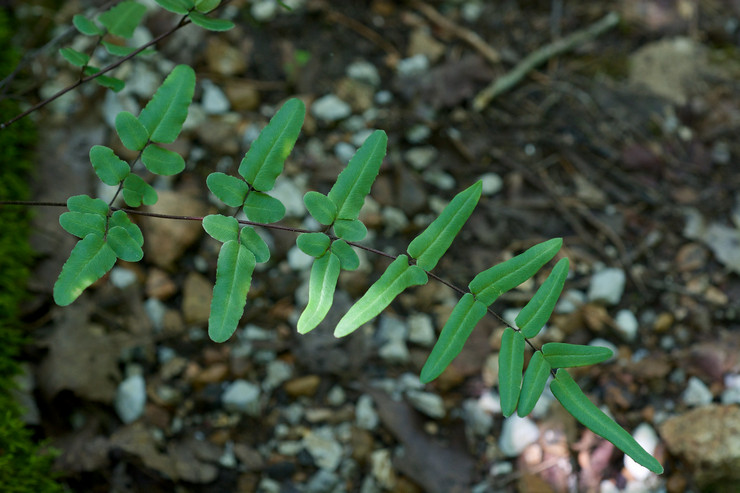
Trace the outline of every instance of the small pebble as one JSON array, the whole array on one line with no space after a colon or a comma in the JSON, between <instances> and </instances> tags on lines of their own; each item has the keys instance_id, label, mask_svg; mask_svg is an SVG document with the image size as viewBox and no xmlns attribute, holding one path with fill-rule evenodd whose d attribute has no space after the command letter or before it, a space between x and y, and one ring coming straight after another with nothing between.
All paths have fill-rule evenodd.
<instances>
[{"instance_id":1,"label":"small pebble","mask_svg":"<svg viewBox=\"0 0 740 493\"><path fill-rule=\"evenodd\" d=\"M318 119L327 122L333 122L341 120L351 115L351 107L335 95L331 94L328 94L316 100L311 106L311 114Z\"/></svg>"},{"instance_id":2,"label":"small pebble","mask_svg":"<svg viewBox=\"0 0 740 493\"><path fill-rule=\"evenodd\" d=\"M624 339L631 342L635 340L637 336L639 325L637 318L629 309L621 309L616 315L615 320L617 328Z\"/></svg>"},{"instance_id":3,"label":"small pebble","mask_svg":"<svg viewBox=\"0 0 740 493\"><path fill-rule=\"evenodd\" d=\"M117 389L114 405L115 410L122 421L127 424L135 421L143 414L146 401L146 384L143 376L139 374L135 374L130 376L120 383Z\"/></svg>"},{"instance_id":4,"label":"small pebble","mask_svg":"<svg viewBox=\"0 0 740 493\"><path fill-rule=\"evenodd\" d=\"M346 73L351 78L368 84L374 87L380 87L381 79L376 66L367 61L361 60L352 63L347 68Z\"/></svg>"},{"instance_id":5,"label":"small pebble","mask_svg":"<svg viewBox=\"0 0 740 493\"><path fill-rule=\"evenodd\" d=\"M626 278L624 270L616 268L606 268L597 272L592 276L588 292L588 297L589 301L596 301L603 302L609 305L616 305L621 299L624 289Z\"/></svg>"},{"instance_id":6,"label":"small pebble","mask_svg":"<svg viewBox=\"0 0 740 493\"><path fill-rule=\"evenodd\" d=\"M404 153L404 159L414 168L418 170L424 169L436 159L438 155L438 152L436 148L432 146L422 146L418 147L413 147Z\"/></svg>"},{"instance_id":7,"label":"small pebble","mask_svg":"<svg viewBox=\"0 0 740 493\"><path fill-rule=\"evenodd\" d=\"M343 450L341 444L337 442L330 427L323 427L311 431L306 434L302 441L303 445L313 458L315 463L319 468L331 471L335 471L339 465L343 456Z\"/></svg>"},{"instance_id":8,"label":"small pebble","mask_svg":"<svg viewBox=\"0 0 740 493\"><path fill-rule=\"evenodd\" d=\"M148 298L144 304L144 309L152 323L153 327L156 332L161 332L164 323L164 319L167 308L163 302L155 298Z\"/></svg>"},{"instance_id":9,"label":"small pebble","mask_svg":"<svg viewBox=\"0 0 740 493\"><path fill-rule=\"evenodd\" d=\"M500 191L503 187L503 180L498 174L491 172L483 175L479 178L482 182L482 194L488 196L494 195Z\"/></svg>"},{"instance_id":10,"label":"small pebble","mask_svg":"<svg viewBox=\"0 0 740 493\"><path fill-rule=\"evenodd\" d=\"M335 156L339 159L342 164L347 164L354 155L357 149L351 144L346 142L338 142L334 147L334 152Z\"/></svg>"},{"instance_id":11,"label":"small pebble","mask_svg":"<svg viewBox=\"0 0 740 493\"><path fill-rule=\"evenodd\" d=\"M439 170L429 170L424 172L422 176L425 181L442 190L453 190L456 186L456 182L454 178L449 174L443 171Z\"/></svg>"},{"instance_id":12,"label":"small pebble","mask_svg":"<svg viewBox=\"0 0 740 493\"><path fill-rule=\"evenodd\" d=\"M230 103L225 93L217 86L208 80L203 80L201 83L203 89L203 93L201 103L203 109L206 114L214 115L226 113L230 107Z\"/></svg>"},{"instance_id":13,"label":"small pebble","mask_svg":"<svg viewBox=\"0 0 740 493\"><path fill-rule=\"evenodd\" d=\"M493 425L493 416L482 407L477 399L467 399L462 403L463 419L466 425L466 428L471 435L476 436L484 437L488 435Z\"/></svg>"},{"instance_id":14,"label":"small pebble","mask_svg":"<svg viewBox=\"0 0 740 493\"><path fill-rule=\"evenodd\" d=\"M224 409L230 412L237 412L247 414L253 416L258 416L260 412L260 403L259 405L260 390L258 386L244 380L240 379L228 385L222 395L221 400Z\"/></svg>"},{"instance_id":15,"label":"small pebble","mask_svg":"<svg viewBox=\"0 0 740 493\"><path fill-rule=\"evenodd\" d=\"M683 403L689 406L702 406L710 404L713 400L713 396L711 392L704 382L698 378L693 376L689 378L687 387L684 391L681 396Z\"/></svg>"},{"instance_id":16,"label":"small pebble","mask_svg":"<svg viewBox=\"0 0 740 493\"><path fill-rule=\"evenodd\" d=\"M418 313L410 316L408 320L409 329L408 340L413 343L425 347L430 347L436 343L436 335L432 319L430 315L422 313Z\"/></svg>"},{"instance_id":17,"label":"small pebble","mask_svg":"<svg viewBox=\"0 0 740 493\"><path fill-rule=\"evenodd\" d=\"M402 59L397 65L396 69L399 76L406 79L419 77L425 74L429 69L429 60L424 54L419 54L408 58Z\"/></svg>"},{"instance_id":18,"label":"small pebble","mask_svg":"<svg viewBox=\"0 0 740 493\"><path fill-rule=\"evenodd\" d=\"M379 422L379 416L375 410L372 398L368 394L363 394L358 399L355 408L355 421L358 427L369 430L374 430L377 426Z\"/></svg>"},{"instance_id":19,"label":"small pebble","mask_svg":"<svg viewBox=\"0 0 740 493\"><path fill-rule=\"evenodd\" d=\"M110 273L110 281L116 288L123 289L136 283L136 274L132 270L121 267L114 267Z\"/></svg>"},{"instance_id":20,"label":"small pebble","mask_svg":"<svg viewBox=\"0 0 740 493\"><path fill-rule=\"evenodd\" d=\"M267 374L265 379L262 383L263 388L268 391L277 388L284 382L291 378L293 371L293 369L291 365L281 360L274 360L267 365Z\"/></svg>"},{"instance_id":21,"label":"small pebble","mask_svg":"<svg viewBox=\"0 0 740 493\"><path fill-rule=\"evenodd\" d=\"M437 394L429 392L410 390L406 394L409 401L417 410L430 417L440 419L445 417L446 411L442 398Z\"/></svg>"},{"instance_id":22,"label":"small pebble","mask_svg":"<svg viewBox=\"0 0 740 493\"><path fill-rule=\"evenodd\" d=\"M405 134L406 138L410 143L415 144L419 144L426 140L431 134L431 129L426 125L420 124L416 124L411 127Z\"/></svg>"},{"instance_id":23,"label":"small pebble","mask_svg":"<svg viewBox=\"0 0 740 493\"><path fill-rule=\"evenodd\" d=\"M521 418L516 415L512 415L504 420L501 433L499 440L499 447L502 453L507 457L516 457L520 455L527 446L538 440L540 432L536 424L528 418Z\"/></svg>"}]
</instances>

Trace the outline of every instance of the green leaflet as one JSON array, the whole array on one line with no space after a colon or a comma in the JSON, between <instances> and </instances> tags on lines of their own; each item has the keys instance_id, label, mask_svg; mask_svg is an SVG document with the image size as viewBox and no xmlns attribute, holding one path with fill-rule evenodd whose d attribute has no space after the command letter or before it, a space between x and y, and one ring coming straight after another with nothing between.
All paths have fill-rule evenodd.
<instances>
[{"instance_id":1,"label":"green leaflet","mask_svg":"<svg viewBox=\"0 0 740 493\"><path fill-rule=\"evenodd\" d=\"M450 315L433 349L421 371L420 378L423 383L427 383L437 378L459 354L478 321L484 316L487 310L486 306L476 300L471 293L466 293L457 304Z\"/></svg>"},{"instance_id":2,"label":"green leaflet","mask_svg":"<svg viewBox=\"0 0 740 493\"><path fill-rule=\"evenodd\" d=\"M106 231L106 217L98 214L77 212L65 212L59 218L60 226L69 233L82 239L92 232L100 235L104 235Z\"/></svg>"},{"instance_id":3,"label":"green leaflet","mask_svg":"<svg viewBox=\"0 0 740 493\"><path fill-rule=\"evenodd\" d=\"M407 255L401 255L393 261L382 275L339 321L334 333L335 337L342 337L349 334L376 316L383 310L405 289L411 286L425 284L428 280L426 273L419 266L409 265Z\"/></svg>"},{"instance_id":4,"label":"green leaflet","mask_svg":"<svg viewBox=\"0 0 740 493\"><path fill-rule=\"evenodd\" d=\"M151 141L159 143L169 143L174 142L181 130L188 113L188 108L193 98L195 85L195 74L192 68L186 65L178 65L172 71L157 90L149 102L139 115L139 120L148 131Z\"/></svg>"},{"instance_id":5,"label":"green leaflet","mask_svg":"<svg viewBox=\"0 0 740 493\"><path fill-rule=\"evenodd\" d=\"M124 211L118 210L112 214L108 221L108 228L120 227L127 231L128 234L135 240L137 245L141 247L144 243L143 235L139 227L130 220L128 216Z\"/></svg>"},{"instance_id":6,"label":"green leaflet","mask_svg":"<svg viewBox=\"0 0 740 493\"><path fill-rule=\"evenodd\" d=\"M264 193L260 192L252 191L248 195L244 203L244 211L248 218L252 221L265 224L279 221L285 214L285 207L279 200Z\"/></svg>"},{"instance_id":7,"label":"green leaflet","mask_svg":"<svg viewBox=\"0 0 740 493\"><path fill-rule=\"evenodd\" d=\"M543 265L553 258L562 245L562 238L555 238L536 245L517 256L505 262L496 265L477 275L468 286L470 290L478 300L489 306L503 293L517 286L533 276Z\"/></svg>"},{"instance_id":8,"label":"green leaflet","mask_svg":"<svg viewBox=\"0 0 740 493\"><path fill-rule=\"evenodd\" d=\"M507 326L502 336L499 357L499 389L502 413L504 417L508 417L514 413L517 407L522 379L524 356L525 340L521 333Z\"/></svg>"},{"instance_id":9,"label":"green leaflet","mask_svg":"<svg viewBox=\"0 0 740 493\"><path fill-rule=\"evenodd\" d=\"M109 211L108 205L102 199L94 199L86 195L70 196L67 201L67 206L70 211L75 212L95 214L106 217Z\"/></svg>"},{"instance_id":10,"label":"green leaflet","mask_svg":"<svg viewBox=\"0 0 740 493\"><path fill-rule=\"evenodd\" d=\"M203 13L207 13L211 11L217 7L221 2L221 0L195 0L195 6L196 10Z\"/></svg>"},{"instance_id":11,"label":"green leaflet","mask_svg":"<svg viewBox=\"0 0 740 493\"><path fill-rule=\"evenodd\" d=\"M372 185L379 171L380 166L386 153L387 135L382 130L376 130L368 137L360 148L350 160L347 166L339 175L336 182L329 192L328 196L336 206L338 219L357 219L365 198L370 191Z\"/></svg>"},{"instance_id":12,"label":"green leaflet","mask_svg":"<svg viewBox=\"0 0 740 493\"><path fill-rule=\"evenodd\" d=\"M102 75L93 79L96 83L102 86L110 89L116 92L120 91L125 87L125 83L121 80L114 77L106 76L107 75ZM88 65L84 67L84 75L89 76L100 72L99 68Z\"/></svg>"},{"instance_id":13,"label":"green leaflet","mask_svg":"<svg viewBox=\"0 0 740 493\"><path fill-rule=\"evenodd\" d=\"M91 233L77 243L71 252L54 286L53 295L55 303L60 306L70 305L88 287L107 273L114 266L117 256L104 240L102 235L95 233Z\"/></svg>"},{"instance_id":14,"label":"green leaflet","mask_svg":"<svg viewBox=\"0 0 740 493\"><path fill-rule=\"evenodd\" d=\"M352 247L343 240L335 240L331 245L331 252L338 257L340 261L342 269L350 271L354 271L359 267L360 261L358 256Z\"/></svg>"},{"instance_id":15,"label":"green leaflet","mask_svg":"<svg viewBox=\"0 0 740 493\"><path fill-rule=\"evenodd\" d=\"M347 241L360 241L366 237L367 233L367 229L361 221L357 219L337 219L333 224L334 233L339 237Z\"/></svg>"},{"instance_id":16,"label":"green leaflet","mask_svg":"<svg viewBox=\"0 0 740 493\"><path fill-rule=\"evenodd\" d=\"M526 416L532 412L543 391L550 373L551 368L545 359L541 351L535 351L524 374L521 391L519 398L517 409L517 414L521 417Z\"/></svg>"},{"instance_id":17,"label":"green leaflet","mask_svg":"<svg viewBox=\"0 0 740 493\"><path fill-rule=\"evenodd\" d=\"M627 431L622 428L588 399L565 369L558 369L555 378L551 381L550 386L552 393L565 409L587 428L609 441L642 466L657 474L662 474L664 470L661 464L641 447Z\"/></svg>"},{"instance_id":18,"label":"green leaflet","mask_svg":"<svg viewBox=\"0 0 740 493\"><path fill-rule=\"evenodd\" d=\"M532 338L536 336L549 319L557 301L562 291L569 269L569 262L567 258L562 258L556 265L546 280L540 287L531 299L520 312L517 316L515 320L516 325L520 328L525 338Z\"/></svg>"},{"instance_id":19,"label":"green leaflet","mask_svg":"<svg viewBox=\"0 0 740 493\"><path fill-rule=\"evenodd\" d=\"M219 172L215 172L208 175L206 182L208 187L214 195L227 205L233 207L241 207L249 191L249 185L242 179Z\"/></svg>"},{"instance_id":20,"label":"green leaflet","mask_svg":"<svg viewBox=\"0 0 740 493\"><path fill-rule=\"evenodd\" d=\"M265 128L261 132L241 161L238 172L253 188L259 191L269 191L274 187L275 181L282 171L285 160L293 148L301 129L305 115L305 104L300 100L292 97L276 113Z\"/></svg>"},{"instance_id":21,"label":"green leaflet","mask_svg":"<svg viewBox=\"0 0 740 493\"><path fill-rule=\"evenodd\" d=\"M135 29L137 27L146 11L146 6L130 0L126 0L119 3L109 10L101 14L98 19L107 28L109 32L117 36L128 38L132 36Z\"/></svg>"},{"instance_id":22,"label":"green leaflet","mask_svg":"<svg viewBox=\"0 0 740 493\"><path fill-rule=\"evenodd\" d=\"M92 165L97 175L103 183L112 186L116 186L128 176L130 172L130 168L128 164L117 156L112 149L99 145L94 145L90 150L89 155Z\"/></svg>"},{"instance_id":23,"label":"green leaflet","mask_svg":"<svg viewBox=\"0 0 740 493\"><path fill-rule=\"evenodd\" d=\"M332 201L325 195L315 191L310 191L305 194L303 199L309 213L313 217L321 224L326 225L331 225L334 221L336 217L337 211L336 207Z\"/></svg>"},{"instance_id":24,"label":"green leaflet","mask_svg":"<svg viewBox=\"0 0 740 493\"><path fill-rule=\"evenodd\" d=\"M127 46L123 46L119 45L106 41L102 41L101 43L108 53L115 56L127 56L132 53L138 49L138 47ZM153 52L150 50L144 50L138 54L140 55L147 54Z\"/></svg>"},{"instance_id":25,"label":"green leaflet","mask_svg":"<svg viewBox=\"0 0 740 493\"><path fill-rule=\"evenodd\" d=\"M309 284L309 300L297 323L297 329L299 333L304 334L312 330L324 319L330 308L333 302L334 294L340 271L340 258L329 251L328 253L315 260L311 269Z\"/></svg>"},{"instance_id":26,"label":"green leaflet","mask_svg":"<svg viewBox=\"0 0 740 493\"><path fill-rule=\"evenodd\" d=\"M251 251L255 258L257 263L267 262L270 258L270 252L268 246L255 230L254 228L247 226L241 229L239 240L241 244Z\"/></svg>"},{"instance_id":27,"label":"green leaflet","mask_svg":"<svg viewBox=\"0 0 740 493\"><path fill-rule=\"evenodd\" d=\"M237 325L243 314L247 296L251 282L251 278L256 262L254 255L244 246L234 239L223 244L219 253L217 264L216 282L213 291L208 328L209 337L215 342L223 342L229 339L236 329Z\"/></svg>"},{"instance_id":28,"label":"green leaflet","mask_svg":"<svg viewBox=\"0 0 740 493\"><path fill-rule=\"evenodd\" d=\"M317 258L324 256L324 255L331 245L331 239L326 234L318 232L312 233L304 233L298 236L296 243L299 249L308 255Z\"/></svg>"},{"instance_id":29,"label":"green leaflet","mask_svg":"<svg viewBox=\"0 0 740 493\"><path fill-rule=\"evenodd\" d=\"M203 218L202 225L205 231L213 238L223 243L230 241L234 241L239 239L239 224L236 218L224 216L220 214L212 214Z\"/></svg>"},{"instance_id":30,"label":"green leaflet","mask_svg":"<svg viewBox=\"0 0 740 493\"><path fill-rule=\"evenodd\" d=\"M148 170L153 173L165 176L175 175L181 172L185 169L185 163L183 158L177 153L150 143L144 150L141 156L142 161Z\"/></svg>"},{"instance_id":31,"label":"green leaflet","mask_svg":"<svg viewBox=\"0 0 740 493\"><path fill-rule=\"evenodd\" d=\"M478 181L467 189L457 194L436 219L418 236L410 243L407 250L410 256L417 260L416 264L425 270L430 271L434 268L439 260L449 247L477 204L481 194L482 182Z\"/></svg>"},{"instance_id":32,"label":"green leaflet","mask_svg":"<svg viewBox=\"0 0 740 493\"><path fill-rule=\"evenodd\" d=\"M573 344L552 342L543 345L542 350L545 359L552 368L565 368L591 365L605 361L613 356L612 350L606 347L579 345Z\"/></svg>"},{"instance_id":33,"label":"green leaflet","mask_svg":"<svg viewBox=\"0 0 740 493\"><path fill-rule=\"evenodd\" d=\"M133 115L125 110L117 114L115 121L115 127L121 141L126 148L131 150L140 151L147 145L149 138L149 133L142 123Z\"/></svg>"},{"instance_id":34,"label":"green leaflet","mask_svg":"<svg viewBox=\"0 0 740 493\"><path fill-rule=\"evenodd\" d=\"M101 35L105 32L97 26L94 22L79 14L74 16L72 21L74 26L81 34L89 36L96 36Z\"/></svg>"},{"instance_id":35,"label":"green leaflet","mask_svg":"<svg viewBox=\"0 0 740 493\"><path fill-rule=\"evenodd\" d=\"M178 14L184 15L188 13L190 9L194 8L195 5L193 0L155 0L161 7L171 12Z\"/></svg>"},{"instance_id":36,"label":"green leaflet","mask_svg":"<svg viewBox=\"0 0 740 493\"><path fill-rule=\"evenodd\" d=\"M128 262L137 262L143 258L143 252L136 239L127 230L120 226L116 226L109 229L107 235L107 243L114 252L117 257Z\"/></svg>"},{"instance_id":37,"label":"green leaflet","mask_svg":"<svg viewBox=\"0 0 740 493\"><path fill-rule=\"evenodd\" d=\"M143 204L146 205L152 205L157 202L158 197L156 191L145 181L137 175L133 174L129 174L123 182L123 188L122 193L126 204L132 207L137 207Z\"/></svg>"},{"instance_id":38,"label":"green leaflet","mask_svg":"<svg viewBox=\"0 0 740 493\"><path fill-rule=\"evenodd\" d=\"M189 19L195 24L207 30L219 32L231 30L234 26L234 23L226 19L216 18L209 17L202 13L197 11L191 11L188 15Z\"/></svg>"},{"instance_id":39,"label":"green leaflet","mask_svg":"<svg viewBox=\"0 0 740 493\"><path fill-rule=\"evenodd\" d=\"M59 51L62 56L69 62L73 65L79 67L83 67L87 65L90 59L89 55L80 52L71 48L63 48L59 50Z\"/></svg>"}]
</instances>

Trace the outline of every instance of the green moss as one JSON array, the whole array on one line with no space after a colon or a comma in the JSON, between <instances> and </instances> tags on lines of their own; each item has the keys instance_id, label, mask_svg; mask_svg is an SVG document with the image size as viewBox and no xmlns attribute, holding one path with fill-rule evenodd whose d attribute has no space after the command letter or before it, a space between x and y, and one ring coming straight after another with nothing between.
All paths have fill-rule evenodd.
<instances>
[{"instance_id":1,"label":"green moss","mask_svg":"<svg viewBox=\"0 0 740 493\"><path fill-rule=\"evenodd\" d=\"M0 341L0 491L11 493L50 493L64 491L63 487L54 481L50 472L53 456L42 452L40 446L34 442L31 430L27 429L20 418L22 411L11 395L14 377L20 370L17 358L23 344L28 341L18 320L18 307L26 293L24 289L33 257L28 240L30 230L28 212L24 208L0 206L0 222L2 229L0 236ZM31 169L29 150L33 148L36 138L35 131L30 119L24 119L0 132L0 148L3 154L0 169L0 199L27 199L29 192L28 182ZM9 74L18 61L17 51L12 47L10 23L6 11L0 9L0 74ZM18 106L9 100L0 101L0 121L5 121L19 112Z\"/></svg>"}]
</instances>

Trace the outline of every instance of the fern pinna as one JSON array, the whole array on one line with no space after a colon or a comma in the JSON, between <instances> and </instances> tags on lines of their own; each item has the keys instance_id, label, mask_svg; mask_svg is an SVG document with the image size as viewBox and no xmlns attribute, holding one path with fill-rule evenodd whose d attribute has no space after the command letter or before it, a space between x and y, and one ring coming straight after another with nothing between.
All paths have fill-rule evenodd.
<instances>
[{"instance_id":1,"label":"fern pinna","mask_svg":"<svg viewBox=\"0 0 740 493\"><path fill-rule=\"evenodd\" d=\"M207 176L207 187L224 205L242 210L249 220L217 214L207 216L201 221L206 232L221 243L208 328L210 338L218 343L230 339L242 318L254 268L271 257L268 247L254 228L270 226L283 218L285 207L269 193L299 135L305 115L304 102L291 98L277 111L241 161L237 177L217 172ZM499 386L503 415L527 415L533 409L548 382L554 395L579 422L613 443L640 464L659 474L663 467L634 440L629 433L596 407L580 389L565 368L599 363L613 356L609 349L550 342L537 349L529 340L537 335L550 317L570 269L568 259L561 258L540 288L516 318L516 327L508 326L503 333L499 361ZM314 258L309 280L309 298L296 326L302 335L314 329L330 311L340 271L356 269L360 264L355 249L368 232L358 216L386 153L387 135L378 129L366 139L326 195L314 191L306 193L303 199L309 213L321 226L321 231L305 231L296 238L299 249ZM85 195L69 198L68 211L60 217L61 227L79 238L54 287L54 300L62 306L71 303L90 285L110 270L118 258L132 263L142 258L143 235L124 210ZM337 323L335 337L345 337L381 313L406 288L428 283L429 275L472 213L481 196L482 183L478 181L456 195L433 222L409 244L405 254L397 255L380 277ZM513 258L477 274L453 310L420 374L424 384L437 378L459 353L472 331L500 295L531 278L559 252L563 241L558 238L540 243ZM124 146L134 151L148 171L165 176L183 171L184 158L158 144L174 142L180 132L194 93L195 75L188 66L176 66L138 117L122 111L116 118L116 130ZM89 153L94 170L103 182L117 187L128 207L154 204L157 192L109 148L95 145ZM527 345L535 351L525 373L523 365Z\"/></svg>"}]
</instances>

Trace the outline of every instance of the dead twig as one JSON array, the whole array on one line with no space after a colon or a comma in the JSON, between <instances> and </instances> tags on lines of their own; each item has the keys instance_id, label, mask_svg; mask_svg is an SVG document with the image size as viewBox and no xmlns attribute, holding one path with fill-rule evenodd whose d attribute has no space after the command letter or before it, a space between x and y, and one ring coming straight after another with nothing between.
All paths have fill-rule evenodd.
<instances>
[{"instance_id":1,"label":"dead twig","mask_svg":"<svg viewBox=\"0 0 740 493\"><path fill-rule=\"evenodd\" d=\"M497 50L489 45L476 33L453 22L449 19L441 14L431 6L421 1L413 1L412 6L420 12L432 22L465 42L477 51L492 64L498 64L501 59L500 55Z\"/></svg>"},{"instance_id":2,"label":"dead twig","mask_svg":"<svg viewBox=\"0 0 740 493\"><path fill-rule=\"evenodd\" d=\"M401 54L395 46L378 33L360 22L335 10L327 9L326 14L328 19L343 25L351 29L363 37L367 39L385 51L395 62L402 58Z\"/></svg>"},{"instance_id":3,"label":"dead twig","mask_svg":"<svg viewBox=\"0 0 740 493\"><path fill-rule=\"evenodd\" d=\"M619 21L619 14L611 12L600 20L585 29L577 31L563 38L559 39L532 52L511 70L497 79L479 93L473 101L473 110L482 111L496 97L512 88L530 72L535 68L550 59L568 51L602 34L616 25Z\"/></svg>"}]
</instances>

